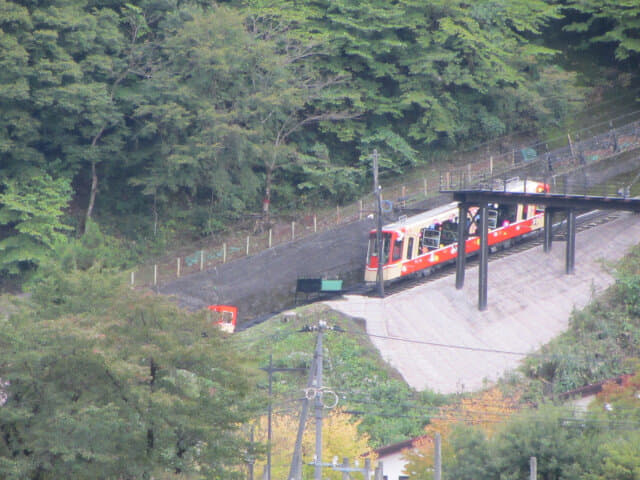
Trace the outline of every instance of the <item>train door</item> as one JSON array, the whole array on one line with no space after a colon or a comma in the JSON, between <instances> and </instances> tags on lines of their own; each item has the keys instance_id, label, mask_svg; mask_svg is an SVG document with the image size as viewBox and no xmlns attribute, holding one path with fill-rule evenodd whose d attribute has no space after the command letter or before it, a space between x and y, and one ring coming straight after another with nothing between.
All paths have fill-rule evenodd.
<instances>
[{"instance_id":1,"label":"train door","mask_svg":"<svg viewBox=\"0 0 640 480\"><path fill-rule=\"evenodd\" d=\"M379 264L378 253L378 245L376 232L372 232L369 238L367 260L368 267L376 268ZM389 258L389 253L391 241L391 233L383 232L381 237L382 239L382 265L386 264Z\"/></svg>"},{"instance_id":2,"label":"train door","mask_svg":"<svg viewBox=\"0 0 640 480\"><path fill-rule=\"evenodd\" d=\"M526 204L528 205L518 205L519 217L518 215L519 220L525 220L533 216L537 213L538 213L538 209L536 205L530 204Z\"/></svg>"},{"instance_id":3,"label":"train door","mask_svg":"<svg viewBox=\"0 0 640 480\"><path fill-rule=\"evenodd\" d=\"M488 229L491 230L496 229L498 225L498 210L494 208L489 208L487 211Z\"/></svg>"},{"instance_id":4,"label":"train door","mask_svg":"<svg viewBox=\"0 0 640 480\"><path fill-rule=\"evenodd\" d=\"M517 208L518 210L517 217L517 221L521 221L526 219L528 214L528 205L519 204Z\"/></svg>"},{"instance_id":5,"label":"train door","mask_svg":"<svg viewBox=\"0 0 640 480\"><path fill-rule=\"evenodd\" d=\"M406 259L410 259L413 258L415 245L414 247L414 237L408 237L407 244L407 246Z\"/></svg>"}]
</instances>

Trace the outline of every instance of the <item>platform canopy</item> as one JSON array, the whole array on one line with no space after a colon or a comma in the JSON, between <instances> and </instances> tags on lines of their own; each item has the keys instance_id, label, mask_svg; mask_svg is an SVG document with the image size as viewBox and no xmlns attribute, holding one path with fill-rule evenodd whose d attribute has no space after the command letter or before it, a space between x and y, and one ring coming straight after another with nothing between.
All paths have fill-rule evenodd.
<instances>
[{"instance_id":1,"label":"platform canopy","mask_svg":"<svg viewBox=\"0 0 640 480\"><path fill-rule=\"evenodd\" d=\"M472 205L493 204L534 204L555 209L618 210L640 212L640 198L578 195L555 194L549 193L532 193L486 190L462 190L453 192L454 200L463 204Z\"/></svg>"}]
</instances>

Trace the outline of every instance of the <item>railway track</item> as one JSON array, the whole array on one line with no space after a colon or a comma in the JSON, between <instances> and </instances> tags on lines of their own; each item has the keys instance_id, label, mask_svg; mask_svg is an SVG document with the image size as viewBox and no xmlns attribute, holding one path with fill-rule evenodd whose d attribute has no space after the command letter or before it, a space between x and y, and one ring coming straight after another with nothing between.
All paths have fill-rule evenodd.
<instances>
[{"instance_id":1,"label":"railway track","mask_svg":"<svg viewBox=\"0 0 640 480\"><path fill-rule=\"evenodd\" d=\"M454 274L456 269L455 263L441 266L423 276L401 279L385 285L385 295L389 296ZM533 234L524 238L520 238L508 248L502 248L489 254L489 262L511 255L515 255L526 250L539 246L543 243L543 231L537 231ZM596 211L579 214L576 219L576 231L581 232L619 218L621 213L617 211ZM369 285L362 282L344 290L341 294L375 297L379 296L375 285ZM238 325L237 331L241 331L263 322L279 312L273 312L262 315ZM562 221L553 225L553 241L565 241L566 222ZM467 258L467 266L473 266L478 264L478 255L475 254ZM326 300L331 297L326 296L305 301L301 301L298 305Z\"/></svg>"},{"instance_id":2,"label":"railway track","mask_svg":"<svg viewBox=\"0 0 640 480\"><path fill-rule=\"evenodd\" d=\"M385 285L385 295L391 295L455 274L456 267L455 262L437 268L420 275L395 281ZM489 262L528 250L542 244L544 235L543 229L523 238L519 238L508 246L499 246L490 252ZM612 221L620 217L621 213L617 211L605 211L597 210L577 215L576 220L576 232L581 232ZM363 283L355 286L343 293L377 297L378 293L376 286L368 285ZM552 234L552 241L566 241L566 220L553 225ZM466 259L467 267L479 265L479 255L473 254Z\"/></svg>"}]
</instances>

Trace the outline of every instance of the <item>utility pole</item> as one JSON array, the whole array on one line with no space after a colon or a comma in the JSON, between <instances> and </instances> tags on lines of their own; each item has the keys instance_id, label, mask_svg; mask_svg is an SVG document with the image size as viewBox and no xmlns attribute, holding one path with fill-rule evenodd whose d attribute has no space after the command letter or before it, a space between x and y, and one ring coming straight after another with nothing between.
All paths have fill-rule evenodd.
<instances>
[{"instance_id":1,"label":"utility pole","mask_svg":"<svg viewBox=\"0 0 640 480\"><path fill-rule=\"evenodd\" d=\"M271 458L272 436L272 392L273 360L273 356L274 355L270 354L270 358L268 374L269 378L268 391L269 398L268 409L268 425L267 448L267 463L266 467L267 471L267 476L266 480L271 480Z\"/></svg>"},{"instance_id":2,"label":"utility pole","mask_svg":"<svg viewBox=\"0 0 640 480\"><path fill-rule=\"evenodd\" d=\"M322 467L330 464L322 464L322 432L323 408L334 408L338 402L338 396L335 392L325 389L322 384L323 356L323 333L326 329L340 332L345 331L338 326L329 327L324 320L320 320L317 326L311 327L303 327L302 332L318 331L313 361L309 370L309 377L303 400L303 406L300 418L297 436L288 480L301 480L302 476L301 468L302 464L301 451L302 440L308 412L309 401L312 397L315 401L316 437L315 458L313 464L315 468L314 475L314 480L322 480ZM333 397L333 403L327 404L324 398L327 394Z\"/></svg>"},{"instance_id":3,"label":"utility pole","mask_svg":"<svg viewBox=\"0 0 640 480\"><path fill-rule=\"evenodd\" d=\"M321 396L316 392L315 399L315 423L316 427L315 464L315 473L314 480L322 480L322 436L323 406ZM323 356L323 332L326 325L324 321L320 321L319 325L317 341L317 353L315 386L318 392L322 391Z\"/></svg>"},{"instance_id":4,"label":"utility pole","mask_svg":"<svg viewBox=\"0 0 640 480\"><path fill-rule=\"evenodd\" d=\"M306 395L305 395L300 416L299 424L290 471L288 478L290 480L301 480L302 474L301 476L302 454L301 450L302 444L302 439L307 418L308 412L309 400ZM316 347L312 363L309 370L309 377L307 387L311 389L316 372L318 347L316 344Z\"/></svg>"},{"instance_id":5,"label":"utility pole","mask_svg":"<svg viewBox=\"0 0 640 480\"><path fill-rule=\"evenodd\" d=\"M378 294L383 299L385 295L384 290L383 267L383 257L382 234L382 217L381 194L381 188L378 181L378 172L379 168L378 159L379 159L377 149L374 149L373 154L373 165L374 187L374 194L376 195L377 211L376 218L377 216L377 229L376 233L377 253L378 262L377 275L377 282Z\"/></svg>"},{"instance_id":6,"label":"utility pole","mask_svg":"<svg viewBox=\"0 0 640 480\"><path fill-rule=\"evenodd\" d=\"M271 353L268 367L262 367L260 368L268 373L268 394L269 398L268 409L267 443L266 480L271 480L271 464L272 442L272 398L273 372L291 372L305 370L304 368L273 367L273 356Z\"/></svg>"},{"instance_id":7,"label":"utility pole","mask_svg":"<svg viewBox=\"0 0 640 480\"><path fill-rule=\"evenodd\" d=\"M441 449L441 437L440 433L436 433L435 436L434 460L434 480L441 480L442 472Z\"/></svg>"},{"instance_id":8,"label":"utility pole","mask_svg":"<svg viewBox=\"0 0 640 480\"><path fill-rule=\"evenodd\" d=\"M254 480L254 467L255 459L253 455L254 435L254 428L252 425L250 433L250 445L251 445L248 457L248 480Z\"/></svg>"}]
</instances>

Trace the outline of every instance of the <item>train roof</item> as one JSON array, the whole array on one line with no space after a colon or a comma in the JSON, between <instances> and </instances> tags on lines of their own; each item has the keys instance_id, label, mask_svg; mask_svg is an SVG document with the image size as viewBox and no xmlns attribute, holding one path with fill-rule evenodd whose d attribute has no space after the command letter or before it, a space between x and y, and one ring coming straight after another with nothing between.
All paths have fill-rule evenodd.
<instances>
[{"instance_id":1,"label":"train roof","mask_svg":"<svg viewBox=\"0 0 640 480\"><path fill-rule=\"evenodd\" d=\"M402 217L395 222L383 226L383 230L398 230L405 228L409 225L417 223L419 224L441 216L448 216L452 214L457 215L458 206L458 202L451 202L430 210L408 217ZM525 192L534 193L538 192L537 188L544 182L529 180L525 181L518 178L514 178L507 181L506 191L513 192ZM443 222L443 219L438 220ZM499 185L503 186L504 184Z\"/></svg>"}]
</instances>

